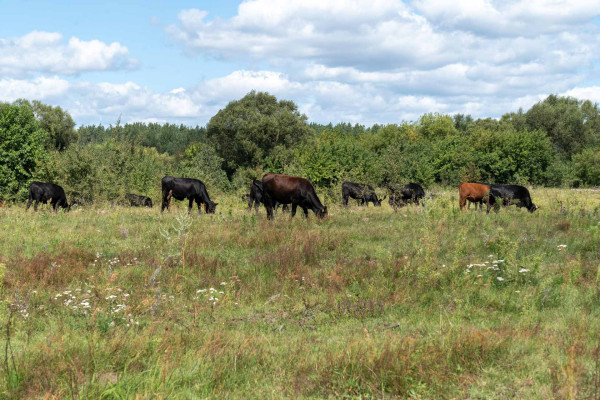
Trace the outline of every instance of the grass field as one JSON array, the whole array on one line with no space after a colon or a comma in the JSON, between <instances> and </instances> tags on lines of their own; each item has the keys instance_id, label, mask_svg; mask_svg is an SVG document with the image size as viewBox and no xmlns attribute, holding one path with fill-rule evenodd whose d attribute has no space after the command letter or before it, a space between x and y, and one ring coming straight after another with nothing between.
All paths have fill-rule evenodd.
<instances>
[{"instance_id":1,"label":"grass field","mask_svg":"<svg viewBox=\"0 0 600 400\"><path fill-rule=\"evenodd\" d=\"M238 196L215 196L219 204L216 215L185 214L183 204L162 216L159 210L99 207L54 214L43 207L37 214L24 212L24 204L0 210L0 283L1 365L0 398L326 398L499 399L600 398L600 191L582 190L535 189L530 193L540 209L533 214L511 207L486 216L484 212L458 213L457 190L441 190L423 207L408 207L394 213L389 206L345 209L327 200L330 216L323 220L278 214L275 221L266 221L264 208L258 216L247 213Z\"/></svg>"}]
</instances>

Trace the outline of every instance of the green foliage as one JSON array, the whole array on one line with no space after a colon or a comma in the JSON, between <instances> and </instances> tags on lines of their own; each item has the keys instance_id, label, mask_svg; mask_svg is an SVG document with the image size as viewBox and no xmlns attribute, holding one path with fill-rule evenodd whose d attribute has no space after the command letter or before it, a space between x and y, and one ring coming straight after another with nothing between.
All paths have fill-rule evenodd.
<instances>
[{"instance_id":1,"label":"green foliage","mask_svg":"<svg viewBox=\"0 0 600 400\"><path fill-rule=\"evenodd\" d=\"M113 139L120 141L129 141L147 147L155 147L159 153L167 153L171 155L184 152L190 144L200 141L204 136L205 132L205 128L196 126L195 128L187 127L183 125L150 123L131 123L116 127L110 126L108 127L91 125L85 126L79 128L80 144L84 145L92 143L102 143L108 140Z\"/></svg>"},{"instance_id":2,"label":"green foliage","mask_svg":"<svg viewBox=\"0 0 600 400\"><path fill-rule=\"evenodd\" d=\"M216 152L213 146L207 143L199 143L190 145L186 150L184 157L178 164L176 171L178 176L199 179L210 189L215 188L222 191L228 190L230 186L227 176L221 168L223 160Z\"/></svg>"},{"instance_id":3,"label":"green foliage","mask_svg":"<svg viewBox=\"0 0 600 400\"><path fill-rule=\"evenodd\" d=\"M588 101L584 102L571 97L562 97L551 95L544 100L534 105L525 115L527 125L530 130L541 129L546 133L559 152L569 157L579 152L587 145L597 143L600 133L600 113L597 106Z\"/></svg>"},{"instance_id":4,"label":"green foliage","mask_svg":"<svg viewBox=\"0 0 600 400\"><path fill-rule=\"evenodd\" d=\"M573 157L574 171L577 178L585 185L600 185L600 148L588 148Z\"/></svg>"},{"instance_id":5,"label":"green foliage","mask_svg":"<svg viewBox=\"0 0 600 400\"><path fill-rule=\"evenodd\" d=\"M153 148L147 148L113 140L109 140L103 143L79 147L72 146L65 151L52 153L49 161L40 167L39 176L45 180L54 182L63 186L69 199L77 200L81 198L93 200L107 200L112 201L122 199L129 193L147 195L156 197L160 189L160 179L167 174L173 162L169 156L160 154Z\"/></svg>"},{"instance_id":6,"label":"green foliage","mask_svg":"<svg viewBox=\"0 0 600 400\"><path fill-rule=\"evenodd\" d=\"M33 180L36 166L40 163L45 162L47 155L44 145L48 136L35 117L30 107L24 105L0 103L0 198L21 200L27 197L29 183Z\"/></svg>"},{"instance_id":7,"label":"green foliage","mask_svg":"<svg viewBox=\"0 0 600 400\"><path fill-rule=\"evenodd\" d=\"M275 147L282 145L288 147L293 146L309 134L310 130L306 123L306 116L299 113L297 107L292 101L279 100L267 93L252 91L243 98L237 101L233 101L211 118L207 126L207 135L214 142L218 155L224 159L224 168L230 177L238 167L254 167L262 164L264 159L269 156Z\"/></svg>"},{"instance_id":8,"label":"green foliage","mask_svg":"<svg viewBox=\"0 0 600 400\"><path fill-rule=\"evenodd\" d=\"M298 148L298 154L299 166L309 180L318 185L328 186L346 179L361 182L377 182L381 180L377 170L377 160L376 155L362 144L359 137L346 135L336 130L327 129L321 132L311 141Z\"/></svg>"},{"instance_id":9,"label":"green foliage","mask_svg":"<svg viewBox=\"0 0 600 400\"><path fill-rule=\"evenodd\" d=\"M30 102L21 98L14 103L16 104L29 107L33 112L41 127L48 133L46 146L50 150L55 149L61 151L65 149L71 144L76 142L78 138L78 132L74 129L75 123L70 114L58 106L53 106L45 104L37 100Z\"/></svg>"}]
</instances>

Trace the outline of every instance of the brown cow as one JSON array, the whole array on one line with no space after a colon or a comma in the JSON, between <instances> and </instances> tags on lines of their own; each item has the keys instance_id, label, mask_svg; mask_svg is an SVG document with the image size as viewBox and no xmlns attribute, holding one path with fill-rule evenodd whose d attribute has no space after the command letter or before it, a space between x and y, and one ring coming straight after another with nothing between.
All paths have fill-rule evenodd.
<instances>
[{"instance_id":1,"label":"brown cow","mask_svg":"<svg viewBox=\"0 0 600 400\"><path fill-rule=\"evenodd\" d=\"M459 186L459 201L460 211L462 212L466 205L467 199L471 202L477 202L484 201L489 202L489 198L490 184L480 183L461 182ZM466 212L469 212L468 208Z\"/></svg>"},{"instance_id":2,"label":"brown cow","mask_svg":"<svg viewBox=\"0 0 600 400\"><path fill-rule=\"evenodd\" d=\"M264 195L263 202L267 211L267 219L273 219L273 209L276 203L285 204L292 204L292 210L291 217L295 215L298 205L302 208L306 218L308 215L308 209L311 209L318 217L323 218L327 213L327 207L323 206L310 182L304 178L285 175L268 173L263 176L262 181L263 191Z\"/></svg>"}]
</instances>

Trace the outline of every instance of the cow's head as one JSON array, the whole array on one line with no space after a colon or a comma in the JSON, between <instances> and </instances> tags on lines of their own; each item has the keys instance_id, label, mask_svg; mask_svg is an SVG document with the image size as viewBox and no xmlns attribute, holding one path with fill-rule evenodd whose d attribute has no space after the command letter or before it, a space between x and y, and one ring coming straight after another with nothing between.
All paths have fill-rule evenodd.
<instances>
[{"instance_id":1,"label":"cow's head","mask_svg":"<svg viewBox=\"0 0 600 400\"><path fill-rule=\"evenodd\" d=\"M533 203L532 202L528 208L528 211L532 213L539 208L540 207L538 207Z\"/></svg>"},{"instance_id":2,"label":"cow's head","mask_svg":"<svg viewBox=\"0 0 600 400\"><path fill-rule=\"evenodd\" d=\"M323 206L323 207L317 210L316 215L320 218L325 218L323 217L327 216L328 211L326 206Z\"/></svg>"},{"instance_id":3,"label":"cow's head","mask_svg":"<svg viewBox=\"0 0 600 400\"><path fill-rule=\"evenodd\" d=\"M209 201L209 202L205 204L205 212L208 214L215 214L216 210L216 206L219 204L211 201Z\"/></svg>"}]
</instances>

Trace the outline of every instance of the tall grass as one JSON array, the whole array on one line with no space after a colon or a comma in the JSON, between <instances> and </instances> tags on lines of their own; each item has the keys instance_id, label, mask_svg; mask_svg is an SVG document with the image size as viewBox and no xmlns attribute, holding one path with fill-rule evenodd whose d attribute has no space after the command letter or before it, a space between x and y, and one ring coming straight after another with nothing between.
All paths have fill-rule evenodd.
<instances>
[{"instance_id":1,"label":"tall grass","mask_svg":"<svg viewBox=\"0 0 600 400\"><path fill-rule=\"evenodd\" d=\"M185 203L163 215L156 209L111 208L100 205L67 213L25 213L22 206L0 210L0 249L2 376L0 398L64 397L73 398L224 398L395 397L402 398L600 398L600 245L600 192L539 189L532 191L533 201L542 208L532 214L512 207L485 216L485 212L459 213L456 191L441 191L424 206L399 209L329 205L330 216L323 220L279 213L274 221L267 221L263 208L257 217L235 196L220 199L217 215L185 214Z\"/></svg>"}]
</instances>

